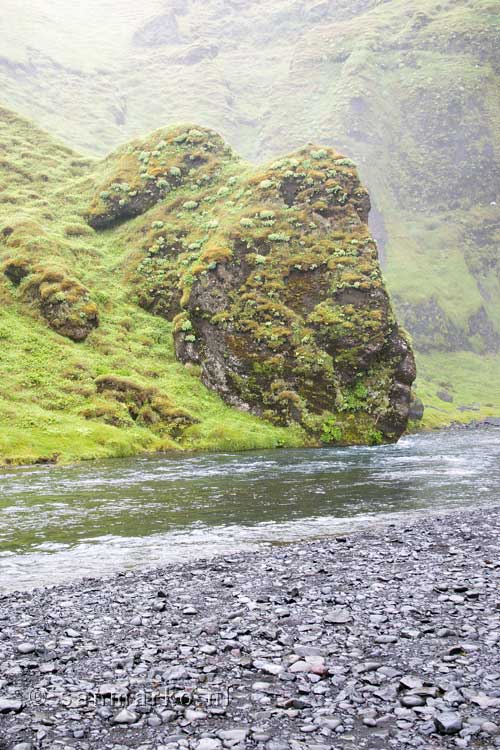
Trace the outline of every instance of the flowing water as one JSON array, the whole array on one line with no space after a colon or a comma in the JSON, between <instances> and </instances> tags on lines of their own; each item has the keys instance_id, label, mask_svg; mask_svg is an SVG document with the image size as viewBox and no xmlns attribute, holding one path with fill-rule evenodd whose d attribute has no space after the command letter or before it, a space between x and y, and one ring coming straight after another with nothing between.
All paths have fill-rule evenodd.
<instances>
[{"instance_id":1,"label":"flowing water","mask_svg":"<svg viewBox=\"0 0 500 750\"><path fill-rule=\"evenodd\" d=\"M260 452L156 456L94 462L64 467L33 467L0 469L0 591L22 589L73 580L80 577L111 574L119 570L154 566L174 561L255 548L259 545L320 538L368 525L395 520L409 513L452 510L458 507L500 502L500 429L485 430L461 430L405 437L396 445L334 449L281 450Z\"/></svg>"}]
</instances>

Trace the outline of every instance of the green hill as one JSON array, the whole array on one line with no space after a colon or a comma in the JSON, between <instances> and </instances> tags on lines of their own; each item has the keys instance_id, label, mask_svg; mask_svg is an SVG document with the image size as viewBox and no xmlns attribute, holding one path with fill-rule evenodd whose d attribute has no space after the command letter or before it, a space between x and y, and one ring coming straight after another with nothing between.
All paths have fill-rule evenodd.
<instances>
[{"instance_id":1,"label":"green hill","mask_svg":"<svg viewBox=\"0 0 500 750\"><path fill-rule=\"evenodd\" d=\"M375 246L366 223L370 200L358 180L353 163L332 150L309 147L258 169L241 160L214 131L186 126L161 130L121 148L102 161L81 157L9 111L0 108L2 159L0 163L0 310L0 459L8 462L47 461L133 454L145 450L192 449L236 449L329 443L377 442L396 439L406 426L414 368L411 352L395 321L380 274Z\"/></svg>"},{"instance_id":2,"label":"green hill","mask_svg":"<svg viewBox=\"0 0 500 750\"><path fill-rule=\"evenodd\" d=\"M209 0L202 5L183 0L168 4L155 0L140 3L90 0L79 13L62 0L36 0L27 16L14 0L5 2L0 77L4 101L17 111L30 116L82 152L101 155L129 139L167 123L193 120L216 130L245 157L260 163L278 154L294 151L309 140L339 149L354 160L373 200L369 226L378 242L382 266L399 317L411 334L418 354L418 390L427 402L427 424L446 424L452 419L470 419L498 409L500 329L500 273L498 261L500 116L498 56L500 17L496 0L340 0L286 0L225 3ZM446 392L453 402L443 401L436 393Z\"/></svg>"}]
</instances>

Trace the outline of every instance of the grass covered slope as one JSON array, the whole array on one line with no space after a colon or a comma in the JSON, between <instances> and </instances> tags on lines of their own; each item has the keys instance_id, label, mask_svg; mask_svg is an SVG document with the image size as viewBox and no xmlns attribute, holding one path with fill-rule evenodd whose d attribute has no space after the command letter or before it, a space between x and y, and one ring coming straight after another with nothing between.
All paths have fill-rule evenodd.
<instances>
[{"instance_id":1,"label":"grass covered slope","mask_svg":"<svg viewBox=\"0 0 500 750\"><path fill-rule=\"evenodd\" d=\"M475 353L477 366L496 373L491 363L500 350L500 269L498 260L500 120L498 55L500 18L497 0L339 0L335 2L286 0L237 2L177 0L167 6L159 0L147 0L139 6L131 0L89 1L80 12L62 0L32 2L29 19L15 0L6 0L3 12L8 33L1 37L0 78L4 100L86 153L103 154L128 139L166 123L193 120L216 129L245 157L260 162L277 154L294 151L309 139L338 148L355 160L372 199L371 228L379 246L385 276L400 319L412 335L416 350L442 362L442 380L457 385L464 377L457 363ZM439 359L440 352L452 352L454 356Z\"/></svg>"},{"instance_id":2,"label":"grass covered slope","mask_svg":"<svg viewBox=\"0 0 500 750\"><path fill-rule=\"evenodd\" d=\"M365 225L369 202L350 161L333 152L308 149L261 172L239 159L216 133L187 126L164 130L125 146L101 162L83 158L7 110L0 109L0 143L2 147L0 203L0 461L13 463L127 455L147 450L190 449L241 449L326 443L376 442L397 437L405 426L414 371L411 353L398 331L379 272L374 245ZM244 268L260 306L254 320L250 300L246 316L233 314L264 356L259 366L271 368L251 398L233 385L236 400L220 394L240 411L224 403L212 378L210 391L198 379L206 363L188 355L177 361L173 344L189 349L201 334L196 287L215 278L238 278ZM324 275L324 290L307 289L285 308L272 298L284 262L289 273ZM316 370L323 362L330 379L320 400L315 396ZM330 349L326 336L336 330L330 317L338 312L340 333ZM220 347L237 334L220 321ZM300 319L301 306L318 316L321 307L324 320ZM326 303L330 289L355 297ZM294 318L288 331L279 315L285 310ZM351 352L351 359L341 368L340 361ZM262 274L270 282L259 290ZM280 370L279 359L293 362ZM229 297L242 295L237 285ZM312 360L303 359L309 347Z\"/></svg>"},{"instance_id":3,"label":"grass covered slope","mask_svg":"<svg viewBox=\"0 0 500 750\"><path fill-rule=\"evenodd\" d=\"M193 449L241 449L303 444L305 437L300 428L280 428L230 408L201 384L198 377L174 358L171 323L140 308L131 298L131 289L124 281L124 249L114 232L96 234L82 218L95 184L91 174L101 166L59 145L29 123L2 109L0 113L0 141L4 155L0 163L0 248L3 262L0 287L0 460L17 463L44 460L61 460L128 455L144 450L178 448Z\"/></svg>"}]
</instances>

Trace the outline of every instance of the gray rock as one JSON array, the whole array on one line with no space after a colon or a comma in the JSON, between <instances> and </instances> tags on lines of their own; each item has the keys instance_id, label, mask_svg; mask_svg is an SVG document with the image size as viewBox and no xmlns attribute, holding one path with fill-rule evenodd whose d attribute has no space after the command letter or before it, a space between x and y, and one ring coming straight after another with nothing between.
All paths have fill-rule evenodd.
<instances>
[{"instance_id":1,"label":"gray rock","mask_svg":"<svg viewBox=\"0 0 500 750\"><path fill-rule=\"evenodd\" d=\"M490 721L486 721L481 724L481 731L493 736L500 734L500 729L498 725Z\"/></svg>"},{"instance_id":2,"label":"gray rock","mask_svg":"<svg viewBox=\"0 0 500 750\"><path fill-rule=\"evenodd\" d=\"M36 651L36 645L32 643L28 642L22 642L17 645L17 651L21 654L25 655L33 653Z\"/></svg>"},{"instance_id":3,"label":"gray rock","mask_svg":"<svg viewBox=\"0 0 500 750\"><path fill-rule=\"evenodd\" d=\"M438 733L445 735L453 735L461 731L463 725L461 717L458 713L450 712L445 713L441 713L434 717L434 722Z\"/></svg>"},{"instance_id":4,"label":"gray rock","mask_svg":"<svg viewBox=\"0 0 500 750\"><path fill-rule=\"evenodd\" d=\"M242 729L238 729L222 730L217 735L224 741L239 742L243 742L247 737L249 733L249 730L244 728Z\"/></svg>"},{"instance_id":5,"label":"gray rock","mask_svg":"<svg viewBox=\"0 0 500 750\"><path fill-rule=\"evenodd\" d=\"M18 699L7 697L0 697L0 713L18 713L22 711L24 707L24 705L22 701Z\"/></svg>"},{"instance_id":6,"label":"gray rock","mask_svg":"<svg viewBox=\"0 0 500 750\"><path fill-rule=\"evenodd\" d=\"M400 697L400 701L403 706L411 708L425 705L425 699L419 695L407 695Z\"/></svg>"},{"instance_id":7,"label":"gray rock","mask_svg":"<svg viewBox=\"0 0 500 750\"><path fill-rule=\"evenodd\" d=\"M348 623L352 621L352 617L350 612L346 609L342 608L338 608L333 610L326 615L324 619L325 622L331 624L344 624Z\"/></svg>"},{"instance_id":8,"label":"gray rock","mask_svg":"<svg viewBox=\"0 0 500 750\"><path fill-rule=\"evenodd\" d=\"M124 708L113 717L112 722L114 724L132 724L137 722L139 718L137 714L127 708Z\"/></svg>"},{"instance_id":9,"label":"gray rock","mask_svg":"<svg viewBox=\"0 0 500 750\"><path fill-rule=\"evenodd\" d=\"M221 740L214 738L202 738L196 746L196 750L219 750L222 746Z\"/></svg>"},{"instance_id":10,"label":"gray rock","mask_svg":"<svg viewBox=\"0 0 500 750\"><path fill-rule=\"evenodd\" d=\"M411 675L406 675L401 677L399 683L402 688L410 689L419 688L423 686L422 681L418 677Z\"/></svg>"},{"instance_id":11,"label":"gray rock","mask_svg":"<svg viewBox=\"0 0 500 750\"><path fill-rule=\"evenodd\" d=\"M186 719L191 722L203 720L207 718L207 713L203 711L191 709L186 709L184 713Z\"/></svg>"},{"instance_id":12,"label":"gray rock","mask_svg":"<svg viewBox=\"0 0 500 750\"><path fill-rule=\"evenodd\" d=\"M264 661L262 660L255 660L253 663L254 668L269 674L273 675L277 675L284 671L284 669L282 665Z\"/></svg>"}]
</instances>

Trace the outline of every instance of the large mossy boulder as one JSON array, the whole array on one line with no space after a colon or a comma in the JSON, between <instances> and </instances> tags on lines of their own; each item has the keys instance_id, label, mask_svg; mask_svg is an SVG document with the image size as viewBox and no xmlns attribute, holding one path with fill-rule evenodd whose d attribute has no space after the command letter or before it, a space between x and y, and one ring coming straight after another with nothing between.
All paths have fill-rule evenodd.
<instances>
[{"instance_id":1,"label":"large mossy boulder","mask_svg":"<svg viewBox=\"0 0 500 750\"><path fill-rule=\"evenodd\" d=\"M218 135L207 129L185 127L158 132L111 157L109 171L88 212L88 220L97 229L142 213L121 235L131 251L127 271L141 306L174 322L175 350L180 361L199 365L203 382L235 407L249 411L278 424L300 423L313 437L328 443L374 443L398 439L406 427L415 375L414 358L406 336L397 325L379 267L377 249L366 224L371 203L352 162L333 150L308 146L261 169L248 166L225 146Z\"/></svg>"},{"instance_id":2,"label":"large mossy boulder","mask_svg":"<svg viewBox=\"0 0 500 750\"><path fill-rule=\"evenodd\" d=\"M185 126L162 131L157 131L147 140L136 140L109 157L110 172L95 196L85 218L94 229L103 229L141 214L176 191L191 185L197 177L205 183L209 182L218 169L232 157L232 153L220 136L211 130Z\"/></svg>"}]
</instances>

